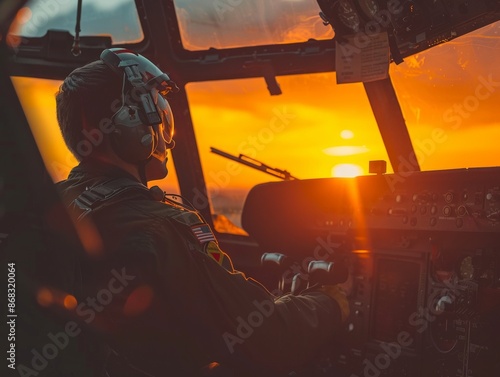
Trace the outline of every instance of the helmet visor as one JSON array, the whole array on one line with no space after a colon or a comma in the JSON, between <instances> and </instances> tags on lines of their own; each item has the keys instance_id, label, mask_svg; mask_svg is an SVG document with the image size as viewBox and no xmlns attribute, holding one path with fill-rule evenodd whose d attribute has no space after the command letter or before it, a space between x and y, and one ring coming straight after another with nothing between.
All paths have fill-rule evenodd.
<instances>
[{"instance_id":1,"label":"helmet visor","mask_svg":"<svg viewBox=\"0 0 500 377\"><path fill-rule=\"evenodd\" d=\"M168 101L165 99L157 89L152 89L151 92L156 106L160 115L163 126L163 137L166 143L169 144L173 141L174 128L174 119L172 111Z\"/></svg>"}]
</instances>

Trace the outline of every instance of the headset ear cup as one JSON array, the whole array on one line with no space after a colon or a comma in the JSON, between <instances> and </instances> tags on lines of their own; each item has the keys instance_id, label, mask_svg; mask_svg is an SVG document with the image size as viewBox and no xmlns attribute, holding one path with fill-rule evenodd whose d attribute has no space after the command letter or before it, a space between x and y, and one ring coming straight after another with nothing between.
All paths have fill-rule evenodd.
<instances>
[{"instance_id":1,"label":"headset ear cup","mask_svg":"<svg viewBox=\"0 0 500 377\"><path fill-rule=\"evenodd\" d=\"M121 109L115 114L112 120L114 124L115 129L111 135L111 145L116 154L122 159L127 162L136 163L147 160L152 154L155 148L154 137L154 133L152 127L144 124L139 115L139 108L130 106Z\"/></svg>"}]
</instances>

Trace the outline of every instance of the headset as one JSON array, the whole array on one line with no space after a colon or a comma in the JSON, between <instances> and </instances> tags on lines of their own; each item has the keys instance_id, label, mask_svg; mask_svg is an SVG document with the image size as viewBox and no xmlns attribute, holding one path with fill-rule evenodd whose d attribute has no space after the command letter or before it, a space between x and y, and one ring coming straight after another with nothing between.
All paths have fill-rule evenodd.
<instances>
[{"instance_id":1,"label":"headset","mask_svg":"<svg viewBox=\"0 0 500 377\"><path fill-rule=\"evenodd\" d=\"M111 48L103 51L99 58L118 75L123 78L122 93L122 103L120 108L112 117L113 131L110 135L111 139L111 145L116 154L125 161L132 163L147 162L153 154L158 144L160 124L164 124L162 133L168 149L172 149L175 144L173 140L174 122L172 111L166 97L167 93L179 91L177 85L161 70L145 57L125 48Z\"/></svg>"}]
</instances>

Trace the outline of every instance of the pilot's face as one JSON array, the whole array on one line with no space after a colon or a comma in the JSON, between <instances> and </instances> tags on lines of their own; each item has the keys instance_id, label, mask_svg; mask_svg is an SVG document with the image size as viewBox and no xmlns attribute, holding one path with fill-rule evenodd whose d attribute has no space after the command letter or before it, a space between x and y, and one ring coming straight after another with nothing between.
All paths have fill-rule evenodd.
<instances>
[{"instance_id":1,"label":"pilot's face","mask_svg":"<svg viewBox=\"0 0 500 377\"><path fill-rule=\"evenodd\" d=\"M168 159L168 150L173 148L176 145L173 139L174 127L174 120L171 108L167 100L160 95L157 91L152 92L158 112L161 116L162 120L161 124L153 126L156 144L156 148L146 166L146 177L148 181L153 180L161 179L167 176L168 170L166 166Z\"/></svg>"},{"instance_id":2,"label":"pilot's face","mask_svg":"<svg viewBox=\"0 0 500 377\"><path fill-rule=\"evenodd\" d=\"M146 165L146 177L148 181L153 180L161 179L165 178L168 174L168 170L166 166L168 159L168 151L176 145L172 138L168 144L165 135L165 126L163 122L162 124L153 126L155 130L155 134L157 141L157 145L155 150L153 153L151 158Z\"/></svg>"}]
</instances>

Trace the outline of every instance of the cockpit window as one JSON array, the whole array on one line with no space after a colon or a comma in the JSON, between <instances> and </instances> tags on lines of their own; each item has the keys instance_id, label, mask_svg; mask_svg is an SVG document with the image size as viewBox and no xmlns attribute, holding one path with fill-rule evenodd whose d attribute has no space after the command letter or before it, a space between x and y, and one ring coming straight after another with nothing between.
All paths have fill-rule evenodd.
<instances>
[{"instance_id":1,"label":"cockpit window","mask_svg":"<svg viewBox=\"0 0 500 377\"><path fill-rule=\"evenodd\" d=\"M362 84L337 85L334 73L284 76L277 79L284 94L277 96L270 96L263 79L247 79L187 84L187 91L212 211L215 217L214 225L217 231L238 234L243 204L247 194L254 185L280 179L211 152L211 148L236 156L244 155L245 161L257 161L280 170L285 170L298 179L329 177L350 177L367 174L370 160L389 160L368 100Z\"/></svg>"},{"instance_id":2,"label":"cockpit window","mask_svg":"<svg viewBox=\"0 0 500 377\"><path fill-rule=\"evenodd\" d=\"M500 166L500 155L498 151L498 141L500 137L500 121L498 108L500 99L500 21L418 54L405 58L405 62L399 65L392 64L390 72L421 169L426 170Z\"/></svg>"},{"instance_id":3,"label":"cockpit window","mask_svg":"<svg viewBox=\"0 0 500 377\"><path fill-rule=\"evenodd\" d=\"M323 24L319 14L320 10L316 0L268 0L246 1L242 0L222 1L176 0L174 2L184 48L188 50L204 50L210 48L222 49L249 46L305 42L310 39L331 39L333 35L332 28Z\"/></svg>"},{"instance_id":4,"label":"cockpit window","mask_svg":"<svg viewBox=\"0 0 500 377\"><path fill-rule=\"evenodd\" d=\"M81 29L80 36L101 35L110 35L114 44L125 43L139 43L144 37L134 0L84 0L82 4ZM26 37L43 37L49 29L59 29L66 30L74 34L75 30L78 1L68 0L30 0L19 12L10 30L10 34ZM116 17L117 13L121 17Z\"/></svg>"}]
</instances>

